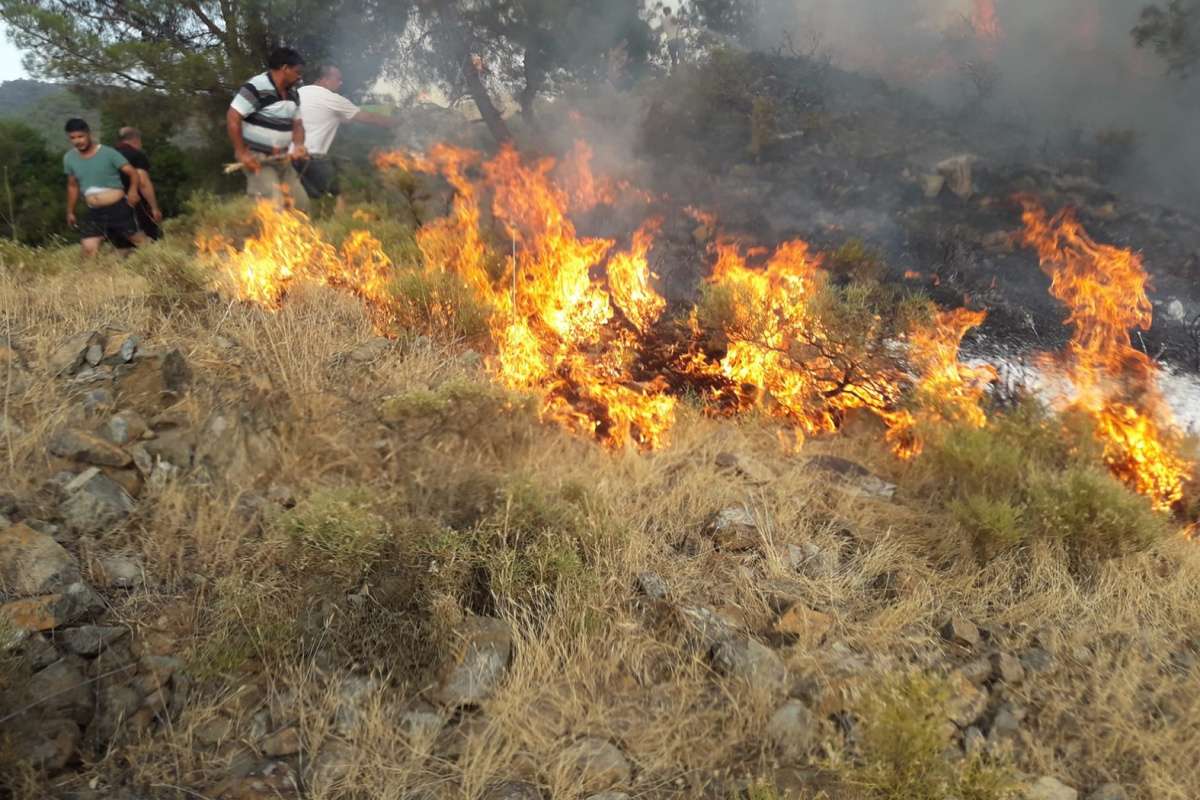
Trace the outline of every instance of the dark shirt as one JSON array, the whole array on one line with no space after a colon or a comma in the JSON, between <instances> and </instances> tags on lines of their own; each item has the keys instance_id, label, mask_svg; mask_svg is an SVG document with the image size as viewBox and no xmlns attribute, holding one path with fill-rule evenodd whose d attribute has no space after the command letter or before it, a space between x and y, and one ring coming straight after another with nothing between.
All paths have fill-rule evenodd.
<instances>
[{"instance_id":1,"label":"dark shirt","mask_svg":"<svg viewBox=\"0 0 1200 800\"><path fill-rule=\"evenodd\" d=\"M150 168L150 161L144 152L126 143L118 143L115 148L136 170L144 170L149 174ZM131 185L129 177L122 173L121 179L127 193Z\"/></svg>"}]
</instances>

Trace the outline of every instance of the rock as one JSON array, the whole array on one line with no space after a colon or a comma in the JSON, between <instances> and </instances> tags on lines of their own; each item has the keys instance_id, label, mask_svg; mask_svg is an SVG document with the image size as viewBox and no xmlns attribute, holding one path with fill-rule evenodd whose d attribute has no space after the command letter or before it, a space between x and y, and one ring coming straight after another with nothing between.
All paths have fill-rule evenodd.
<instances>
[{"instance_id":1,"label":"rock","mask_svg":"<svg viewBox=\"0 0 1200 800\"><path fill-rule=\"evenodd\" d=\"M89 331L74 335L60 343L50 355L47 361L47 368L52 375L59 376L72 374L83 364L85 356L91 344L99 339L99 333Z\"/></svg>"},{"instance_id":2,"label":"rock","mask_svg":"<svg viewBox=\"0 0 1200 800\"><path fill-rule=\"evenodd\" d=\"M18 600L0 605L0 614L16 628L27 631L47 631L67 625L103 610L103 603L85 583L77 582L67 587L63 592Z\"/></svg>"},{"instance_id":3,"label":"rock","mask_svg":"<svg viewBox=\"0 0 1200 800\"><path fill-rule=\"evenodd\" d=\"M299 779L290 765L282 761L270 761L253 769L250 774L243 777L232 777L209 789L205 794L215 800L277 800L281 798L296 797L300 796Z\"/></svg>"},{"instance_id":4,"label":"rock","mask_svg":"<svg viewBox=\"0 0 1200 800\"><path fill-rule=\"evenodd\" d=\"M979 159L976 155L965 154L944 160L936 166L936 172L945 179L947 187L958 197L963 200L970 199L975 193L973 181L973 168Z\"/></svg>"},{"instance_id":5,"label":"rock","mask_svg":"<svg viewBox=\"0 0 1200 800\"><path fill-rule=\"evenodd\" d=\"M17 597L45 594L62 590L67 586L80 580L79 568L74 558L52 538L23 524L16 524L0 532L0 592Z\"/></svg>"},{"instance_id":6,"label":"rock","mask_svg":"<svg viewBox=\"0 0 1200 800\"><path fill-rule=\"evenodd\" d=\"M446 716L431 708L418 708L407 710L400 715L400 725L409 737L417 741L433 742L445 725L447 720Z\"/></svg>"},{"instance_id":7,"label":"rock","mask_svg":"<svg viewBox=\"0 0 1200 800\"><path fill-rule=\"evenodd\" d=\"M1025 676L1025 668L1019 659L1008 653L997 653L991 658L992 676L996 679L1010 685L1016 685L1023 681Z\"/></svg>"},{"instance_id":8,"label":"rock","mask_svg":"<svg viewBox=\"0 0 1200 800\"><path fill-rule=\"evenodd\" d=\"M946 185L946 179L943 175L930 175L922 176L921 181L921 185L922 191L926 199L933 199L940 195Z\"/></svg>"},{"instance_id":9,"label":"rock","mask_svg":"<svg viewBox=\"0 0 1200 800\"><path fill-rule=\"evenodd\" d=\"M1023 800L1078 800L1078 792L1055 778L1044 775L1025 791Z\"/></svg>"},{"instance_id":10,"label":"rock","mask_svg":"<svg viewBox=\"0 0 1200 800\"><path fill-rule=\"evenodd\" d=\"M25 722L10 729L12 736L7 738L12 750L7 755L38 770L54 775L76 760L82 739L81 728L71 719L41 717L35 720Z\"/></svg>"},{"instance_id":11,"label":"rock","mask_svg":"<svg viewBox=\"0 0 1200 800\"><path fill-rule=\"evenodd\" d=\"M713 610L703 607L679 607L676 611L687 641L693 650L709 653L715 645L721 641L734 637L738 630Z\"/></svg>"},{"instance_id":12,"label":"rock","mask_svg":"<svg viewBox=\"0 0 1200 800\"><path fill-rule=\"evenodd\" d=\"M314 796L327 796L334 785L344 781L350 774L356 760L356 750L348 744L334 740L327 739L322 743L321 748L315 759L310 761L307 777L308 787Z\"/></svg>"},{"instance_id":13,"label":"rock","mask_svg":"<svg viewBox=\"0 0 1200 800\"><path fill-rule=\"evenodd\" d=\"M14 707L20 709L32 719L57 718L68 718L80 725L85 725L91 721L94 711L93 685L87 680L85 673L86 662L74 656L69 656L61 659L32 675L19 689Z\"/></svg>"},{"instance_id":14,"label":"rock","mask_svg":"<svg viewBox=\"0 0 1200 800\"><path fill-rule=\"evenodd\" d=\"M543 800L541 792L535 785L529 783L513 781L507 781L487 786L479 800Z\"/></svg>"},{"instance_id":15,"label":"rock","mask_svg":"<svg viewBox=\"0 0 1200 800\"><path fill-rule=\"evenodd\" d=\"M587 797L586 800L631 800L630 795L622 792L601 792L603 793L594 794Z\"/></svg>"},{"instance_id":16,"label":"rock","mask_svg":"<svg viewBox=\"0 0 1200 800\"><path fill-rule=\"evenodd\" d=\"M104 586L110 588L135 589L144 585L144 569L141 559L135 556L112 555L99 558L97 579L101 581Z\"/></svg>"},{"instance_id":17,"label":"rock","mask_svg":"<svg viewBox=\"0 0 1200 800\"><path fill-rule=\"evenodd\" d=\"M219 714L197 725L193 730L193 737L204 746L215 747L232 738L235 733L235 725L232 719L222 714Z\"/></svg>"},{"instance_id":18,"label":"rock","mask_svg":"<svg viewBox=\"0 0 1200 800\"><path fill-rule=\"evenodd\" d=\"M84 358L85 362L94 367L99 365L103 357L104 349L100 341L95 341L88 346L84 354Z\"/></svg>"},{"instance_id":19,"label":"rock","mask_svg":"<svg viewBox=\"0 0 1200 800\"><path fill-rule=\"evenodd\" d=\"M1037 646L1027 649L1020 657L1020 662L1027 672L1042 673L1050 671L1054 665L1054 656L1047 650Z\"/></svg>"},{"instance_id":20,"label":"rock","mask_svg":"<svg viewBox=\"0 0 1200 800\"><path fill-rule=\"evenodd\" d=\"M786 558L788 565L792 570L800 573L811 579L818 580L836 576L839 566L840 556L836 551L822 548L811 542L805 542L799 545L788 545L786 551Z\"/></svg>"},{"instance_id":21,"label":"rock","mask_svg":"<svg viewBox=\"0 0 1200 800\"><path fill-rule=\"evenodd\" d=\"M142 699L137 691L126 685L115 685L102 688L97 692L97 713L88 729L87 736L90 742L102 747L115 740L127 721L137 712L142 703Z\"/></svg>"},{"instance_id":22,"label":"rock","mask_svg":"<svg viewBox=\"0 0 1200 800\"><path fill-rule=\"evenodd\" d=\"M100 437L79 429L67 428L56 434L49 444L49 450L53 455L92 465L125 468L133 463L132 457L123 449Z\"/></svg>"},{"instance_id":23,"label":"rock","mask_svg":"<svg viewBox=\"0 0 1200 800\"><path fill-rule=\"evenodd\" d=\"M192 371L180 350L176 349L167 353L163 358L161 367L163 383L167 391L178 394L183 391L192 380Z\"/></svg>"},{"instance_id":24,"label":"rock","mask_svg":"<svg viewBox=\"0 0 1200 800\"><path fill-rule=\"evenodd\" d=\"M941 627L940 632L943 639L959 646L969 648L978 648L982 642L981 635L976 625L969 620L961 617L954 617L949 620Z\"/></svg>"},{"instance_id":25,"label":"rock","mask_svg":"<svg viewBox=\"0 0 1200 800\"><path fill-rule=\"evenodd\" d=\"M668 584L660 575L650 572L642 572L636 578L636 586L639 593L644 596L654 600L661 600L666 598L670 592Z\"/></svg>"},{"instance_id":26,"label":"rock","mask_svg":"<svg viewBox=\"0 0 1200 800\"><path fill-rule=\"evenodd\" d=\"M714 462L720 469L731 472L737 476L754 485L765 485L775 480L777 476L773 471L764 465L748 457L725 452L717 455Z\"/></svg>"},{"instance_id":27,"label":"rock","mask_svg":"<svg viewBox=\"0 0 1200 800\"><path fill-rule=\"evenodd\" d=\"M963 751L968 757L972 757L981 755L986 751L987 741L983 734L977 726L969 726L963 734Z\"/></svg>"},{"instance_id":28,"label":"rock","mask_svg":"<svg viewBox=\"0 0 1200 800\"><path fill-rule=\"evenodd\" d=\"M455 658L443 668L441 680L433 693L434 701L446 706L455 707L476 705L491 696L506 673L512 649L512 634L508 624L498 619L483 617L473 617L466 621L458 632L459 644Z\"/></svg>"},{"instance_id":29,"label":"rock","mask_svg":"<svg viewBox=\"0 0 1200 800\"><path fill-rule=\"evenodd\" d=\"M948 684L951 691L951 696L947 705L947 718L961 729L969 727L979 719L987 709L988 701L988 695L972 683L959 670L949 675Z\"/></svg>"},{"instance_id":30,"label":"rock","mask_svg":"<svg viewBox=\"0 0 1200 800\"><path fill-rule=\"evenodd\" d=\"M302 744L299 730L292 725L274 733L262 740L261 747L264 754L273 758L277 758L294 755L301 751Z\"/></svg>"},{"instance_id":31,"label":"rock","mask_svg":"<svg viewBox=\"0 0 1200 800\"><path fill-rule=\"evenodd\" d=\"M773 714L767 725L766 732L768 738L777 751L786 758L794 760L803 758L812 747L817 728L817 722L809 708L799 700L789 700Z\"/></svg>"},{"instance_id":32,"label":"rock","mask_svg":"<svg viewBox=\"0 0 1200 800\"><path fill-rule=\"evenodd\" d=\"M334 730L338 735L348 737L357 732L373 696L381 689L380 684L372 678L352 674L344 680L338 691L338 696L334 719Z\"/></svg>"},{"instance_id":33,"label":"rock","mask_svg":"<svg viewBox=\"0 0 1200 800\"><path fill-rule=\"evenodd\" d=\"M1093 791L1087 796L1087 800L1128 800L1129 795L1125 789L1121 785L1113 783L1108 783L1102 785Z\"/></svg>"},{"instance_id":34,"label":"rock","mask_svg":"<svg viewBox=\"0 0 1200 800\"><path fill-rule=\"evenodd\" d=\"M20 635L21 641L19 647L19 653L33 671L41 670L59 659L59 653L49 639L41 633L33 633L28 635Z\"/></svg>"},{"instance_id":35,"label":"rock","mask_svg":"<svg viewBox=\"0 0 1200 800\"><path fill-rule=\"evenodd\" d=\"M743 636L724 640L717 643L711 653L712 664L719 673L740 680L753 689L771 692L781 691L785 687L789 671L780 656L768 647L755 639Z\"/></svg>"},{"instance_id":36,"label":"rock","mask_svg":"<svg viewBox=\"0 0 1200 800\"><path fill-rule=\"evenodd\" d=\"M142 446L154 461L155 465L168 464L180 470L188 470L192 467L194 454L194 437L190 432L182 430L170 430L159 434L156 438L144 442Z\"/></svg>"},{"instance_id":37,"label":"rock","mask_svg":"<svg viewBox=\"0 0 1200 800\"><path fill-rule=\"evenodd\" d=\"M393 346L392 341L384 337L376 337L358 345L348 353L350 360L359 363L367 363L375 361L384 356Z\"/></svg>"},{"instance_id":38,"label":"rock","mask_svg":"<svg viewBox=\"0 0 1200 800\"><path fill-rule=\"evenodd\" d=\"M106 424L103 431L108 440L117 445L122 446L140 440L147 431L148 426L144 418L134 410L124 410L112 416Z\"/></svg>"},{"instance_id":39,"label":"rock","mask_svg":"<svg viewBox=\"0 0 1200 800\"><path fill-rule=\"evenodd\" d=\"M604 790L629 782L632 776L632 767L620 749L607 740L590 737L576 742L563 751L559 759L560 769L568 776L571 783L582 791Z\"/></svg>"},{"instance_id":40,"label":"rock","mask_svg":"<svg viewBox=\"0 0 1200 800\"><path fill-rule=\"evenodd\" d=\"M762 542L753 515L745 508L738 507L721 510L709 525L709 531L717 547L724 550L741 551L753 549Z\"/></svg>"},{"instance_id":41,"label":"rock","mask_svg":"<svg viewBox=\"0 0 1200 800\"><path fill-rule=\"evenodd\" d=\"M842 458L826 455L818 455L810 458L804 463L808 466L840 477L840 487L851 494L865 498L888 499L894 498L897 487L872 473L863 466Z\"/></svg>"},{"instance_id":42,"label":"rock","mask_svg":"<svg viewBox=\"0 0 1200 800\"><path fill-rule=\"evenodd\" d=\"M812 609L802 604L795 604L776 620L774 627L776 632L788 636L796 637L802 642L809 645L817 645L833 627L834 618L827 614Z\"/></svg>"},{"instance_id":43,"label":"rock","mask_svg":"<svg viewBox=\"0 0 1200 800\"><path fill-rule=\"evenodd\" d=\"M77 655L86 656L95 656L114 642L128 634L128 629L123 627L86 625L80 627L67 629L60 632L56 638L64 644L66 648Z\"/></svg>"},{"instance_id":44,"label":"rock","mask_svg":"<svg viewBox=\"0 0 1200 800\"><path fill-rule=\"evenodd\" d=\"M101 355L100 363L112 365L130 362L135 358L140 341L140 336L127 332L109 331Z\"/></svg>"},{"instance_id":45,"label":"rock","mask_svg":"<svg viewBox=\"0 0 1200 800\"><path fill-rule=\"evenodd\" d=\"M126 518L135 508L133 499L120 485L97 470L87 470L65 488L67 496L58 509L70 531L80 535L100 533Z\"/></svg>"},{"instance_id":46,"label":"rock","mask_svg":"<svg viewBox=\"0 0 1200 800\"><path fill-rule=\"evenodd\" d=\"M114 404L114 397L111 391L106 388L97 388L88 390L84 393L81 401L81 405L85 414L90 416L95 415L103 411L111 410Z\"/></svg>"},{"instance_id":47,"label":"rock","mask_svg":"<svg viewBox=\"0 0 1200 800\"><path fill-rule=\"evenodd\" d=\"M982 686L992 678L993 674L993 668L992 661L987 658L981 657L968 662L960 668L960 672L970 681L977 686Z\"/></svg>"}]
</instances>

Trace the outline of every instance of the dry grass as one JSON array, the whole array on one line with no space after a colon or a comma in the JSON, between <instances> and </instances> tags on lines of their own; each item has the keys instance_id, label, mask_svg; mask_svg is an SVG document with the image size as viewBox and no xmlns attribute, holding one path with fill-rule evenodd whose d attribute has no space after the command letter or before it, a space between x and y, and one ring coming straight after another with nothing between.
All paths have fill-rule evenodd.
<instances>
[{"instance_id":1,"label":"dry grass","mask_svg":"<svg viewBox=\"0 0 1200 800\"><path fill-rule=\"evenodd\" d=\"M935 630L951 614L987 625L1001 648L1017 653L1035 641L1056 650L1055 668L1011 691L1030 711L1015 767L1031 774L1054 774L1082 789L1116 780L1147 800L1191 800L1200 781L1200 670L1178 667L1171 657L1200 643L1200 559L1192 546L1174 541L1079 571L1061 545L1041 540L981 563L942 507L911 493L890 504L846 495L781 447L770 422L716 422L685 408L669 448L654 454L610 453L539 423L527 405L492 391L478 361L433 340L401 344L367 364L347 356L374 333L357 301L328 289L299 290L274 314L215 295L158 293L153 276L105 263L85 271L70 266L35 279L10 271L0 275L0 306L6 330L34 367L30 387L7 398L5 410L26 432L5 440L0 486L30 498L57 467L46 453L47 437L78 414L75 390L39 369L56 344L70 334L106 325L142 332L147 348L181 348L196 377L176 411L197 431L210 431L219 415L232 432L200 439L209 468L146 487L134 518L93 545L92 554L129 549L144 555L153 586L117 602L115 612L144 636L170 637L201 680L182 717L83 766L73 785L179 787L202 795L258 744L249 733L258 706L270 708L270 728L294 721L302 733L301 765L344 760L342 774L317 773L308 785L310 798L475 798L497 780L533 780L560 800L586 797L557 763L565 745L589 735L617 742L634 766L634 797L720 797L758 780L755 797L769 797L779 763L762 732L779 699L723 679L632 589L638 573L654 570L669 583L673 603L719 609L765 639L774 619L770 583L787 578L800 601L835 618L824 644L778 642L795 684L816 698L861 694L883 676L916 670L940 672L965 659L939 640ZM509 680L480 710L454 723L455 748L404 731L399 716L430 682L445 632L466 612L503 613L518 632ZM307 501L348 490L372 533L351 559L319 557L341 531L325 527L298 561L296 534L280 535L278 495ZM488 424L424 427L395 419L396 398L434 397L454 386L473 386L492 409ZM755 553L718 552L701 533L714 512L739 504L753 510L763 540ZM809 444L809 450L842 454L902 478L910 468L891 461L873 433ZM841 554L836 571L814 579L793 574L784 561L785 546L810 542ZM353 675L375 675L357 726L336 730L340 688ZM757 460L778 476L766 485L751 484L715 466L722 451ZM812 762L836 771L856 757L830 722ZM220 714L234 718L232 740L216 747L198 744L197 731ZM442 561L449 551L481 568L457 572ZM255 686L265 700L243 707L244 686Z\"/></svg>"}]
</instances>

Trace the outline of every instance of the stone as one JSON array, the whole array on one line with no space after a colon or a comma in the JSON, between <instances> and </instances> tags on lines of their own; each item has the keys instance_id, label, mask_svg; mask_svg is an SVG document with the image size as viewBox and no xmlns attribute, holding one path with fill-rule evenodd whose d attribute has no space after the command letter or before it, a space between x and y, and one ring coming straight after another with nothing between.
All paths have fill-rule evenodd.
<instances>
[{"instance_id":1,"label":"stone","mask_svg":"<svg viewBox=\"0 0 1200 800\"><path fill-rule=\"evenodd\" d=\"M814 543L810 542L805 542L799 545L788 544L785 553L787 564L794 571L814 580L826 579L836 575L839 567L840 557L836 551L822 548Z\"/></svg>"},{"instance_id":2,"label":"stone","mask_svg":"<svg viewBox=\"0 0 1200 800\"><path fill-rule=\"evenodd\" d=\"M356 760L356 750L349 745L340 741L327 739L322 744L318 755L308 763L307 784L313 796L327 796L335 785L345 780L350 774Z\"/></svg>"},{"instance_id":3,"label":"stone","mask_svg":"<svg viewBox=\"0 0 1200 800\"><path fill-rule=\"evenodd\" d=\"M153 439L144 442L142 446L154 461L155 465L168 464L181 470L187 470L192 467L194 455L194 438L190 432L183 430L170 430L161 433Z\"/></svg>"},{"instance_id":4,"label":"stone","mask_svg":"<svg viewBox=\"0 0 1200 800\"><path fill-rule=\"evenodd\" d=\"M938 164L935 169L938 174L945 178L947 188L962 200L969 200L975 193L973 178L973 169L979 159L976 155L964 154L947 159Z\"/></svg>"},{"instance_id":5,"label":"stone","mask_svg":"<svg viewBox=\"0 0 1200 800\"><path fill-rule=\"evenodd\" d=\"M776 710L767 724L766 733L774 748L785 758L794 760L803 758L812 747L817 729L817 721L807 706L799 700L789 700Z\"/></svg>"},{"instance_id":6,"label":"stone","mask_svg":"<svg viewBox=\"0 0 1200 800\"><path fill-rule=\"evenodd\" d=\"M116 445L121 446L140 440L148 430L148 426L143 416L132 410L125 410L111 416L103 430L103 434Z\"/></svg>"},{"instance_id":7,"label":"stone","mask_svg":"<svg viewBox=\"0 0 1200 800\"><path fill-rule=\"evenodd\" d=\"M431 707L410 709L400 714L400 725L409 737L415 740L432 742L440 733L448 718Z\"/></svg>"},{"instance_id":8,"label":"stone","mask_svg":"<svg viewBox=\"0 0 1200 800\"><path fill-rule=\"evenodd\" d=\"M97 713L88 730L88 739L102 747L115 739L121 731L126 721L136 713L142 704L142 699L137 691L126 685L114 685L101 688L97 694Z\"/></svg>"},{"instance_id":9,"label":"stone","mask_svg":"<svg viewBox=\"0 0 1200 800\"><path fill-rule=\"evenodd\" d=\"M97 341L90 344L85 351L84 356L84 360L90 365L94 367L99 365L103 357L104 349L100 341Z\"/></svg>"},{"instance_id":10,"label":"stone","mask_svg":"<svg viewBox=\"0 0 1200 800\"><path fill-rule=\"evenodd\" d=\"M946 185L946 179L943 175L930 175L922 176L921 181L922 192L926 199L933 199L939 196Z\"/></svg>"},{"instance_id":11,"label":"stone","mask_svg":"<svg viewBox=\"0 0 1200 800\"><path fill-rule=\"evenodd\" d=\"M543 800L542 794L538 787L529 783L514 781L505 781L491 785L486 788L481 796L480 800Z\"/></svg>"},{"instance_id":12,"label":"stone","mask_svg":"<svg viewBox=\"0 0 1200 800\"><path fill-rule=\"evenodd\" d=\"M886 481L872 473L864 467L846 459L828 455L818 455L810 458L805 462L806 466L814 468L838 477L840 488L855 496L870 499L893 499L897 490L897 486Z\"/></svg>"},{"instance_id":13,"label":"stone","mask_svg":"<svg viewBox=\"0 0 1200 800\"><path fill-rule=\"evenodd\" d=\"M77 582L66 587L63 592L12 601L0 606L0 615L7 619L12 626L24 631L49 631L72 623L103 610L103 603L85 583Z\"/></svg>"},{"instance_id":14,"label":"stone","mask_svg":"<svg viewBox=\"0 0 1200 800\"><path fill-rule=\"evenodd\" d=\"M73 656L67 656L33 674L18 690L16 701L12 705L30 718L70 718L80 725L85 725L91 721L94 711L95 700L92 685L85 676L85 661Z\"/></svg>"},{"instance_id":15,"label":"stone","mask_svg":"<svg viewBox=\"0 0 1200 800\"><path fill-rule=\"evenodd\" d=\"M205 794L215 800L279 800L283 798L300 797L300 781L292 767L284 761L270 761L253 768L249 775L232 777L207 790Z\"/></svg>"},{"instance_id":16,"label":"stone","mask_svg":"<svg viewBox=\"0 0 1200 800\"><path fill-rule=\"evenodd\" d=\"M135 507L133 499L126 490L110 478L96 471L88 470L65 488L67 496L58 509L69 530L79 535L98 534L118 523L130 515Z\"/></svg>"},{"instance_id":17,"label":"stone","mask_svg":"<svg viewBox=\"0 0 1200 800\"><path fill-rule=\"evenodd\" d=\"M11 729L12 736L7 738L12 750L8 755L20 762L51 775L57 774L76 760L82 739L82 730L72 719L40 717L23 723Z\"/></svg>"},{"instance_id":18,"label":"stone","mask_svg":"<svg viewBox=\"0 0 1200 800\"><path fill-rule=\"evenodd\" d=\"M58 432L49 443L49 450L53 455L92 465L125 468L133 463L132 457L125 450L109 441L83 430L72 428L68 428Z\"/></svg>"},{"instance_id":19,"label":"stone","mask_svg":"<svg viewBox=\"0 0 1200 800\"><path fill-rule=\"evenodd\" d=\"M344 680L339 688L334 717L334 730L338 735L348 737L356 733L362 723L372 698L382 688L376 680L365 676L351 675Z\"/></svg>"},{"instance_id":20,"label":"stone","mask_svg":"<svg viewBox=\"0 0 1200 800\"><path fill-rule=\"evenodd\" d=\"M737 635L736 629L714 611L705 607L679 607L677 611L679 621L682 625L687 640L692 649L708 653L719 642Z\"/></svg>"},{"instance_id":21,"label":"stone","mask_svg":"<svg viewBox=\"0 0 1200 800\"><path fill-rule=\"evenodd\" d=\"M1020 662L1027 672L1040 673L1044 673L1050 671L1054 665L1054 657L1048 650L1036 646L1028 649L1020 656Z\"/></svg>"},{"instance_id":22,"label":"stone","mask_svg":"<svg viewBox=\"0 0 1200 800\"><path fill-rule=\"evenodd\" d=\"M294 755L300 752L303 747L299 730L295 726L290 726L273 733L261 741L261 748L264 754L273 758L277 758Z\"/></svg>"},{"instance_id":23,"label":"stone","mask_svg":"<svg viewBox=\"0 0 1200 800\"><path fill-rule=\"evenodd\" d=\"M84 393L81 400L81 405L86 416L95 415L105 411L111 410L115 402L113 394L109 389L104 387L87 390Z\"/></svg>"},{"instance_id":24,"label":"stone","mask_svg":"<svg viewBox=\"0 0 1200 800\"><path fill-rule=\"evenodd\" d=\"M60 343L50 355L47 361L47 367L50 373L55 376L60 376L72 374L84 363L85 356L94 339L98 340L99 336L96 332L88 331L74 335Z\"/></svg>"},{"instance_id":25,"label":"stone","mask_svg":"<svg viewBox=\"0 0 1200 800\"><path fill-rule=\"evenodd\" d=\"M1177 299L1173 299L1166 305L1166 314L1169 319L1176 322L1181 322L1185 321L1186 314L1186 310L1183 303Z\"/></svg>"},{"instance_id":26,"label":"stone","mask_svg":"<svg viewBox=\"0 0 1200 800\"><path fill-rule=\"evenodd\" d=\"M459 642L454 659L443 667L440 681L432 695L435 702L452 707L477 705L492 695L507 671L512 649L512 632L507 624L498 618L474 617L467 620L457 633Z\"/></svg>"},{"instance_id":27,"label":"stone","mask_svg":"<svg viewBox=\"0 0 1200 800\"><path fill-rule=\"evenodd\" d=\"M960 672L975 685L982 686L988 682L993 676L993 665L991 660L987 658L982 657L969 661L960 668Z\"/></svg>"},{"instance_id":28,"label":"stone","mask_svg":"<svg viewBox=\"0 0 1200 800\"><path fill-rule=\"evenodd\" d=\"M1078 800L1078 791L1053 777L1043 776L1026 789L1024 795L1024 800Z\"/></svg>"},{"instance_id":29,"label":"stone","mask_svg":"<svg viewBox=\"0 0 1200 800\"><path fill-rule=\"evenodd\" d=\"M834 626L834 618L828 614L809 608L803 604L795 604L777 619L774 626L776 632L784 635L798 638L803 644L817 645Z\"/></svg>"},{"instance_id":30,"label":"stone","mask_svg":"<svg viewBox=\"0 0 1200 800\"><path fill-rule=\"evenodd\" d=\"M731 473L753 485L760 486L770 483L777 478L776 474L768 467L749 457L726 452L716 455L715 462L718 468Z\"/></svg>"},{"instance_id":31,"label":"stone","mask_svg":"<svg viewBox=\"0 0 1200 800\"><path fill-rule=\"evenodd\" d=\"M723 675L740 680L752 689L770 692L778 692L784 689L788 679L788 670L780 656L771 649L755 639L743 636L720 641L713 648L711 658L714 668Z\"/></svg>"},{"instance_id":32,"label":"stone","mask_svg":"<svg viewBox=\"0 0 1200 800\"><path fill-rule=\"evenodd\" d=\"M128 634L129 630L123 627L109 626L86 625L61 631L56 637L70 652L83 656L96 656L110 645Z\"/></svg>"},{"instance_id":33,"label":"stone","mask_svg":"<svg viewBox=\"0 0 1200 800\"><path fill-rule=\"evenodd\" d=\"M939 631L943 639L956 645L968 648L978 648L982 641L981 635L976 625L963 617L953 617L944 624Z\"/></svg>"},{"instance_id":34,"label":"stone","mask_svg":"<svg viewBox=\"0 0 1200 800\"><path fill-rule=\"evenodd\" d=\"M636 579L636 586L639 593L644 596L654 600L661 600L666 598L670 592L668 584L660 575L650 572L643 572L638 575Z\"/></svg>"},{"instance_id":35,"label":"stone","mask_svg":"<svg viewBox=\"0 0 1200 800\"><path fill-rule=\"evenodd\" d=\"M628 783L632 776L632 768L627 758L617 746L604 739L589 737L576 742L565 749L560 756L559 761L560 768L569 778L571 783L583 791L592 791L609 789L615 786Z\"/></svg>"},{"instance_id":36,"label":"stone","mask_svg":"<svg viewBox=\"0 0 1200 800\"><path fill-rule=\"evenodd\" d=\"M1129 796L1127 791L1120 784L1112 783L1107 783L1098 787L1087 795L1087 800L1128 800Z\"/></svg>"},{"instance_id":37,"label":"stone","mask_svg":"<svg viewBox=\"0 0 1200 800\"><path fill-rule=\"evenodd\" d=\"M998 653L991 656L992 677L1007 684L1015 686L1023 681L1025 676L1025 668L1019 659L1008 653Z\"/></svg>"},{"instance_id":38,"label":"stone","mask_svg":"<svg viewBox=\"0 0 1200 800\"><path fill-rule=\"evenodd\" d=\"M737 507L724 509L718 513L710 524L709 530L715 544L720 550L741 551L755 549L762 541L753 515L745 508Z\"/></svg>"},{"instance_id":39,"label":"stone","mask_svg":"<svg viewBox=\"0 0 1200 800\"><path fill-rule=\"evenodd\" d=\"M367 363L375 361L387 354L393 345L392 341L384 337L377 337L359 344L348 353L350 360L359 363Z\"/></svg>"},{"instance_id":40,"label":"stone","mask_svg":"<svg viewBox=\"0 0 1200 800\"><path fill-rule=\"evenodd\" d=\"M956 671L948 677L948 685L951 691L951 695L946 707L947 718L961 729L969 727L977 721L987 709L988 701L988 695L973 683L960 671Z\"/></svg>"},{"instance_id":41,"label":"stone","mask_svg":"<svg viewBox=\"0 0 1200 800\"><path fill-rule=\"evenodd\" d=\"M1020 733L1021 719L1012 707L1006 706L998 710L992 720L988 733L989 741L996 743L1006 740L1018 738Z\"/></svg>"},{"instance_id":42,"label":"stone","mask_svg":"<svg viewBox=\"0 0 1200 800\"><path fill-rule=\"evenodd\" d=\"M0 591L15 597L41 595L59 591L81 579L77 562L66 550L51 537L22 524L16 524L0 532Z\"/></svg>"},{"instance_id":43,"label":"stone","mask_svg":"<svg viewBox=\"0 0 1200 800\"><path fill-rule=\"evenodd\" d=\"M110 555L99 559L97 564L98 570L97 579L107 588L135 589L143 586L145 581L144 568L141 560L138 556Z\"/></svg>"},{"instance_id":44,"label":"stone","mask_svg":"<svg viewBox=\"0 0 1200 800\"><path fill-rule=\"evenodd\" d=\"M969 726L963 734L963 750L966 756L971 757L982 755L986 751L987 741L980 729L976 726Z\"/></svg>"},{"instance_id":45,"label":"stone","mask_svg":"<svg viewBox=\"0 0 1200 800\"><path fill-rule=\"evenodd\" d=\"M59 659L59 653L49 639L41 633L34 633L27 635L20 635L21 640L18 650L22 657L33 671L41 670Z\"/></svg>"},{"instance_id":46,"label":"stone","mask_svg":"<svg viewBox=\"0 0 1200 800\"><path fill-rule=\"evenodd\" d=\"M100 363L112 365L127 363L133 360L141 341L139 336L134 333L109 331L101 355Z\"/></svg>"}]
</instances>

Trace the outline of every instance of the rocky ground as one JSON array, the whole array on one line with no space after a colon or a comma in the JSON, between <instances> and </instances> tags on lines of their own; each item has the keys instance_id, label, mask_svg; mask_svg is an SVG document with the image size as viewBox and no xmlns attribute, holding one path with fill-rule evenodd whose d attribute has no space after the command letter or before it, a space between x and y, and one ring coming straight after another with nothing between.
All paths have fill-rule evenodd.
<instances>
[{"instance_id":1,"label":"rocky ground","mask_svg":"<svg viewBox=\"0 0 1200 800\"><path fill-rule=\"evenodd\" d=\"M894 461L871 428L810 445L798 456L781 449L770 421L717 422L686 408L668 450L614 455L537 422L526 402L492 389L474 351L425 339L378 340L359 302L329 289L302 290L277 314L107 264L92 272L32 273L10 255L0 285L4 318L0 490L0 790L21 798L529 798L956 798L1049 800L1195 797L1200 736L1200 560L1192 544L1172 539L1145 552L1083 566L1052 541L983 561L970 553L952 524L915 490L924 467Z\"/></svg>"}]
</instances>

